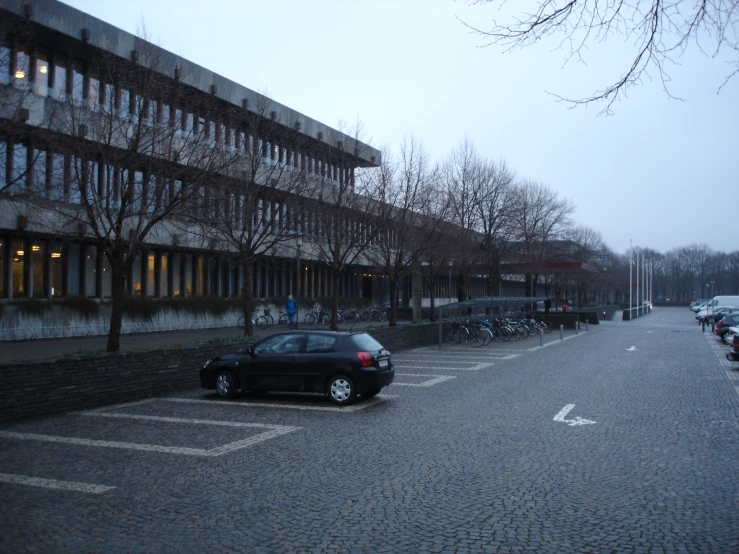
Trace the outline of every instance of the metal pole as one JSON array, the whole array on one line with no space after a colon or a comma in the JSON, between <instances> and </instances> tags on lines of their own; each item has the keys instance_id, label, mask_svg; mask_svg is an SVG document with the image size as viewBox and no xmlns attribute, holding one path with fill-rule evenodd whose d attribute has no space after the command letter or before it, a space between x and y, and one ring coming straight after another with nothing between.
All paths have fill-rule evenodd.
<instances>
[{"instance_id":1,"label":"metal pole","mask_svg":"<svg viewBox=\"0 0 739 554\"><path fill-rule=\"evenodd\" d=\"M636 312L638 318L640 314L639 297L639 251L637 247L636 252L636 275L635 279L636 291Z\"/></svg>"},{"instance_id":2,"label":"metal pole","mask_svg":"<svg viewBox=\"0 0 739 554\"><path fill-rule=\"evenodd\" d=\"M629 253L630 261L629 287L629 320L631 320L632 298L632 283L633 261L633 248L631 244L631 239L630 242L630 249Z\"/></svg>"},{"instance_id":3,"label":"metal pole","mask_svg":"<svg viewBox=\"0 0 739 554\"><path fill-rule=\"evenodd\" d=\"M578 335L579 333L579 321L578 319L575 323L575 334Z\"/></svg>"},{"instance_id":4,"label":"metal pole","mask_svg":"<svg viewBox=\"0 0 739 554\"><path fill-rule=\"evenodd\" d=\"M588 326L589 322L587 318L585 321L585 327L586 333L589 329L589 324Z\"/></svg>"},{"instance_id":5,"label":"metal pole","mask_svg":"<svg viewBox=\"0 0 739 554\"><path fill-rule=\"evenodd\" d=\"M563 340L563 325L560 325L560 340Z\"/></svg>"},{"instance_id":6,"label":"metal pole","mask_svg":"<svg viewBox=\"0 0 739 554\"><path fill-rule=\"evenodd\" d=\"M540 340L540 346L543 346L543 335L544 333L543 329L540 329L540 334L539 332Z\"/></svg>"}]
</instances>

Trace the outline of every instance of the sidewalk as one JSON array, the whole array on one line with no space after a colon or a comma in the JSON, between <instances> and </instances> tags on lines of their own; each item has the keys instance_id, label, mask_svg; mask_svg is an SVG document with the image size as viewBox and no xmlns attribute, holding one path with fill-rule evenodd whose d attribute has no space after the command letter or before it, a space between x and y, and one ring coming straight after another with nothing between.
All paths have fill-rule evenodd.
<instances>
[{"instance_id":1,"label":"sidewalk","mask_svg":"<svg viewBox=\"0 0 739 554\"><path fill-rule=\"evenodd\" d=\"M0 363L9 363L15 361L44 359L56 357L66 353L70 353L82 350L89 351L105 350L108 335L91 337L0 342ZM243 329L231 327L226 328L186 331L179 331L125 335L121 336L121 350L153 348L160 346L180 344L200 340L208 340L224 337L237 337L243 335ZM286 325L279 326L275 325L265 329L255 329L255 334L262 337L289 330ZM387 322L360 322L353 326L355 330L378 325L387 326ZM328 326L320 325L301 325L300 329L323 330L328 330ZM348 331L353 325L346 323L341 323L338 329ZM398 322L400 326L409 322Z\"/></svg>"}]
</instances>

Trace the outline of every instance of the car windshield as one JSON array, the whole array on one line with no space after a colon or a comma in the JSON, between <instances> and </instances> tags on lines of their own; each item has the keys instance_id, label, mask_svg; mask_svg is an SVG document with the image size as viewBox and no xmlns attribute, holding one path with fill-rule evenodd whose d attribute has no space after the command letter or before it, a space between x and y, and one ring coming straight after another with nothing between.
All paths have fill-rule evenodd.
<instances>
[{"instance_id":1,"label":"car windshield","mask_svg":"<svg viewBox=\"0 0 739 554\"><path fill-rule=\"evenodd\" d=\"M365 333L360 333L351 336L351 339L357 347L361 350L367 351L369 352L378 351L383 349L382 345L372 337Z\"/></svg>"}]
</instances>

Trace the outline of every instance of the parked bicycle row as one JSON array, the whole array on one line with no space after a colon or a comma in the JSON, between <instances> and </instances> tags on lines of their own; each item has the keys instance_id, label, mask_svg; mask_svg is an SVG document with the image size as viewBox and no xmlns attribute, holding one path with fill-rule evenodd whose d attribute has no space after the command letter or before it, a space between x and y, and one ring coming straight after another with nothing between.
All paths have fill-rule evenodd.
<instances>
[{"instance_id":1,"label":"parked bicycle row","mask_svg":"<svg viewBox=\"0 0 739 554\"><path fill-rule=\"evenodd\" d=\"M385 321L387 318L387 313L385 309L375 306L360 309L341 307L337 313L339 322L370 321ZM272 314L270 308L265 308L261 314L255 312L252 322L256 328L267 328L275 325L282 326L288 326L288 313L280 310L276 319ZM315 304L311 311L303 315L302 323L310 325L317 324L329 324L331 319L331 315L330 311L325 311L319 304ZM242 315L237 322L237 326L243 327L244 323L244 319Z\"/></svg>"},{"instance_id":2,"label":"parked bicycle row","mask_svg":"<svg viewBox=\"0 0 739 554\"><path fill-rule=\"evenodd\" d=\"M446 334L445 341L451 344L470 343L480 346L484 346L496 340L507 341L517 340L537 335L541 332L548 333L552 332L552 323L544 319L538 320L532 317L515 318L511 317L491 317L487 318L473 318L453 320Z\"/></svg>"}]
</instances>

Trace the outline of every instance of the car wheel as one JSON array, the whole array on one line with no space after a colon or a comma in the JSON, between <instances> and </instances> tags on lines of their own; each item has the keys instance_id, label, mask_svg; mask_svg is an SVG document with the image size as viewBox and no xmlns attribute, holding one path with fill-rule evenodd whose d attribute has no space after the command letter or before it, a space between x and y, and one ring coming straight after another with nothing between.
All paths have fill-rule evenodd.
<instances>
[{"instance_id":1,"label":"car wheel","mask_svg":"<svg viewBox=\"0 0 739 554\"><path fill-rule=\"evenodd\" d=\"M233 375L230 371L224 370L217 375L216 382L216 390L219 396L223 398L233 398L238 392L236 381Z\"/></svg>"},{"instance_id":2,"label":"car wheel","mask_svg":"<svg viewBox=\"0 0 739 554\"><path fill-rule=\"evenodd\" d=\"M362 398L368 399L373 397L380 393L382 389L379 388L377 389L366 390L361 394Z\"/></svg>"},{"instance_id":3,"label":"car wheel","mask_svg":"<svg viewBox=\"0 0 739 554\"><path fill-rule=\"evenodd\" d=\"M357 393L355 385L352 379L348 375L340 374L330 378L327 387L327 393L331 402L338 405L344 405L352 403L356 399Z\"/></svg>"}]
</instances>

